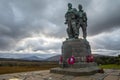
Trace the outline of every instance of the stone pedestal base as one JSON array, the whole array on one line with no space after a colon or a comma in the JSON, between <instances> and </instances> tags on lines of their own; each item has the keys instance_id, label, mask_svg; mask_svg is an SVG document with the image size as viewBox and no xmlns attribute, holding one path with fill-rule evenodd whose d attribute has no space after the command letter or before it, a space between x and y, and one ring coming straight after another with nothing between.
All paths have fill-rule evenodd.
<instances>
[{"instance_id":1,"label":"stone pedestal base","mask_svg":"<svg viewBox=\"0 0 120 80\"><path fill-rule=\"evenodd\" d=\"M60 66L60 68L75 68L76 69L89 67L98 66L95 62L89 62L91 63L83 62L79 62L77 63L72 64L74 65L64 64L59 64Z\"/></svg>"},{"instance_id":2,"label":"stone pedestal base","mask_svg":"<svg viewBox=\"0 0 120 80\"><path fill-rule=\"evenodd\" d=\"M84 39L76 39L72 40L68 40L63 42L62 49L62 53L61 58L62 56L60 64L60 68L54 68L49 71L52 73L57 73L67 75L78 76L87 75L91 75L98 72L100 70L95 62L93 62L93 60L90 61L91 58L86 57L90 55L91 55L91 49L88 41ZM72 60L71 58L72 56ZM89 62L88 60L89 58Z\"/></svg>"},{"instance_id":3,"label":"stone pedestal base","mask_svg":"<svg viewBox=\"0 0 120 80\"><path fill-rule=\"evenodd\" d=\"M81 76L92 75L98 72L99 68L97 66L93 66L93 67L80 68L74 69L76 68L53 68L49 71L52 73L55 73L67 75L77 76Z\"/></svg>"},{"instance_id":4,"label":"stone pedestal base","mask_svg":"<svg viewBox=\"0 0 120 80\"><path fill-rule=\"evenodd\" d=\"M62 53L63 61L66 65L68 58L70 58L72 56L76 57L75 58L75 62L82 62L80 61L86 62L86 58L85 60L86 56L91 55L91 49L88 41L84 39L76 39L74 40L68 40L63 42L62 47Z\"/></svg>"}]
</instances>

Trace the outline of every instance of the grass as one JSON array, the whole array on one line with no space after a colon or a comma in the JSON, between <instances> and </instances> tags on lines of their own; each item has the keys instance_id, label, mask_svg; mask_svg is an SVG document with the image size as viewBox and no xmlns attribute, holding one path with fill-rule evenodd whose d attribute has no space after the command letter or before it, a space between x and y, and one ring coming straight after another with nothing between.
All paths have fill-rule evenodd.
<instances>
[{"instance_id":1,"label":"grass","mask_svg":"<svg viewBox=\"0 0 120 80\"><path fill-rule=\"evenodd\" d=\"M120 65L114 64L108 64L106 65L101 65L98 67L105 69L120 69Z\"/></svg>"},{"instance_id":2,"label":"grass","mask_svg":"<svg viewBox=\"0 0 120 80\"><path fill-rule=\"evenodd\" d=\"M5 61L7 60L1 60L0 63L0 74L5 74L12 73L23 72L34 71L43 70L47 70L51 68L58 67L58 62L51 62L47 61L49 62L39 61L23 61L9 60ZM120 65L114 64L109 64L107 65L101 65L98 67L105 69L120 69Z\"/></svg>"},{"instance_id":3,"label":"grass","mask_svg":"<svg viewBox=\"0 0 120 80\"><path fill-rule=\"evenodd\" d=\"M47 70L54 67L58 67L56 66L43 66L45 67L41 66L35 66L37 67L33 66L34 67L30 66L32 67L20 66L16 66L10 67L4 66L6 67L0 67L0 74L13 73L21 72L34 71L43 70Z\"/></svg>"},{"instance_id":4,"label":"grass","mask_svg":"<svg viewBox=\"0 0 120 80\"><path fill-rule=\"evenodd\" d=\"M34 71L43 70L47 70L51 68L58 67L58 64L55 62L29 62L25 61L21 62L21 61L16 62L12 61L4 61L3 63L2 61L2 66L0 66L0 74L4 74L13 73L21 72Z\"/></svg>"}]
</instances>

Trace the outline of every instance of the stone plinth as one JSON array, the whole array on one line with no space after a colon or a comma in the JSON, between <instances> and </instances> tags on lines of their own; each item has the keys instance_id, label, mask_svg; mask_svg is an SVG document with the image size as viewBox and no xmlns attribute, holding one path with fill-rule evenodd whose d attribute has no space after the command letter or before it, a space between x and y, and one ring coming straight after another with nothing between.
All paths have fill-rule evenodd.
<instances>
[{"instance_id":1,"label":"stone plinth","mask_svg":"<svg viewBox=\"0 0 120 80\"><path fill-rule=\"evenodd\" d=\"M53 68L49 71L52 73L62 74L67 75L77 76L81 76L92 75L98 72L99 68L95 66L91 67L89 67L81 68L77 69L79 68L75 69L76 68Z\"/></svg>"},{"instance_id":2,"label":"stone plinth","mask_svg":"<svg viewBox=\"0 0 120 80\"><path fill-rule=\"evenodd\" d=\"M90 54L91 56L91 49L88 41L84 39L75 39L73 40L67 40L63 42L62 47L62 56L61 54L62 58L62 62L59 64L61 66L58 68L54 68L49 71L52 73L56 73L70 75L76 76L85 75L90 75L98 72L99 70L99 69L96 63L94 62L90 62L86 61L89 59L87 58ZM69 59L70 61L72 56L72 59L74 56L74 63L72 64L69 63Z\"/></svg>"},{"instance_id":3,"label":"stone plinth","mask_svg":"<svg viewBox=\"0 0 120 80\"><path fill-rule=\"evenodd\" d=\"M97 68L97 64L94 62L89 63L85 62L77 62L79 63L75 63L72 65L66 65L66 67L63 67L63 64L60 64L60 68L76 68L74 69L78 68L76 69L83 68L96 66Z\"/></svg>"},{"instance_id":4,"label":"stone plinth","mask_svg":"<svg viewBox=\"0 0 120 80\"><path fill-rule=\"evenodd\" d=\"M63 42L62 48L62 52L63 60L66 62L69 57L74 56L76 58L84 57L88 55L91 55L91 49L88 41L84 39L77 39L73 40L68 40Z\"/></svg>"},{"instance_id":5,"label":"stone plinth","mask_svg":"<svg viewBox=\"0 0 120 80\"><path fill-rule=\"evenodd\" d=\"M71 58L69 57L74 56L75 60L75 64L72 66L76 66L83 65L86 61L86 56L91 55L91 49L88 41L84 39L76 39L72 40L67 40L63 42L62 47L62 52L63 62L59 64L64 67L69 67L70 66L67 62L68 58Z\"/></svg>"}]
</instances>

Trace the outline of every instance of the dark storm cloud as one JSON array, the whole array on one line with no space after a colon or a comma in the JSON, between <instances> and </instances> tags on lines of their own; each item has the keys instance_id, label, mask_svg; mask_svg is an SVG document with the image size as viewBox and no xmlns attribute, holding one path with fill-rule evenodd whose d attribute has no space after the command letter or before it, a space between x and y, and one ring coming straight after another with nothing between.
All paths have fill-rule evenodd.
<instances>
[{"instance_id":1,"label":"dark storm cloud","mask_svg":"<svg viewBox=\"0 0 120 80\"><path fill-rule=\"evenodd\" d=\"M91 5L88 11L88 16L89 14L88 18L88 22L89 26L88 27L88 32L90 36L99 34L103 32L111 32L115 29L113 28L119 28L120 26L120 14L119 16L120 12L120 7L119 9L120 5L120 1L118 0L114 1L110 1L108 0L102 1L98 0L98 2L94 0L93 1L92 3L91 1Z\"/></svg>"},{"instance_id":2,"label":"dark storm cloud","mask_svg":"<svg viewBox=\"0 0 120 80\"><path fill-rule=\"evenodd\" d=\"M41 13L45 10L43 9L46 9L47 5L47 0L45 1L33 0L35 1L31 0L18 0L20 1L13 0L7 1L9 0L0 0L0 41L1 39L0 44L2 44L0 48L1 50L10 48L9 45L15 44L15 43L23 38L24 38L31 35L31 31L36 31L32 29L35 29L30 25L33 21L33 20L37 19L37 16L41 16L39 17L41 20L43 13ZM11 43L11 38L14 41L12 42ZM4 37L4 38L2 37L3 35ZM4 40L5 39L7 40Z\"/></svg>"},{"instance_id":3,"label":"dark storm cloud","mask_svg":"<svg viewBox=\"0 0 120 80\"><path fill-rule=\"evenodd\" d=\"M88 34L89 36L93 36L106 32L112 32L116 30L116 28L119 28L120 24L120 8L119 10L120 5L120 1L118 0L113 1L105 0L104 1L98 0L0 0L0 50L10 50L11 48L14 49L14 47L18 46L18 42L22 41L22 40L32 36L41 34L48 37L61 38L65 38L67 34L66 31L65 32L67 26L65 25L64 24L64 15L67 10L67 4L70 2L74 5L72 6L77 8L78 4L82 4L83 5L83 9L87 12L88 20ZM49 50L51 49L55 51L56 50L61 46L60 42L58 43L53 43L53 46L49 45L46 46L42 45L36 45L40 42L35 43L37 42L33 40L32 42L26 42L26 43L23 47L19 47L15 50L23 50L27 48L29 46L27 45L32 45L33 49L33 51L42 50ZM112 49L113 47L110 48L109 42L114 42L111 37L109 41L104 41L108 39L105 38L102 42L98 37L98 41L96 37L96 46L99 47L97 44L101 44L100 45L104 44L106 49ZM120 48L116 47L119 45L113 43L115 49L117 50ZM44 41L43 41L44 43L46 42Z\"/></svg>"},{"instance_id":4,"label":"dark storm cloud","mask_svg":"<svg viewBox=\"0 0 120 80\"><path fill-rule=\"evenodd\" d=\"M15 43L13 39L11 38L6 37L2 36L0 38L0 49L4 51L13 49L13 48L15 45Z\"/></svg>"},{"instance_id":5,"label":"dark storm cloud","mask_svg":"<svg viewBox=\"0 0 120 80\"><path fill-rule=\"evenodd\" d=\"M72 0L66 0L68 1L62 0L28 0L8 0L0 0L0 36L5 36L3 37L7 38L7 41L3 43L4 42L0 41L6 48L4 46L4 50L5 49L9 48L8 45L15 44L22 39L31 36L32 33L37 34L43 34L47 36L62 37L64 37L66 34L65 30L66 28L64 24L64 15L67 9L67 3L69 2L73 3L73 7L77 7L76 4L76 2L79 2L84 3L85 6L88 2L89 1L85 1L79 0L75 2ZM13 41L13 43L11 43L11 38ZM2 49L1 47L0 49Z\"/></svg>"}]
</instances>

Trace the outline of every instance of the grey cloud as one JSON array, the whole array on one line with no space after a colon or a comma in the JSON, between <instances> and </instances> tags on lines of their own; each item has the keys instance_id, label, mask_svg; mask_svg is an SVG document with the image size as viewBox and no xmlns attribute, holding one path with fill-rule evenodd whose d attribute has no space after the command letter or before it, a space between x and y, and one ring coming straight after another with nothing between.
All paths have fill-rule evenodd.
<instances>
[{"instance_id":1,"label":"grey cloud","mask_svg":"<svg viewBox=\"0 0 120 80\"><path fill-rule=\"evenodd\" d=\"M10 38L3 36L4 37L0 37L0 49L4 51L8 50L8 51L14 48L15 44L16 44L12 38Z\"/></svg>"},{"instance_id":2,"label":"grey cloud","mask_svg":"<svg viewBox=\"0 0 120 80\"><path fill-rule=\"evenodd\" d=\"M0 3L1 4L0 7L0 25L1 23L0 28L0 36L1 40L0 43L3 44L3 45L0 45L1 46L0 49L3 50L2 46L4 45L4 48L5 49L7 49L9 46L7 45L16 44L14 43L10 43L12 42L8 39L12 39L17 42L18 41L19 41L23 38L30 36L31 36L31 32L34 28L31 29L30 27L32 26L28 26L34 19L35 18L39 15L38 14L40 15L43 10L41 9L44 9L47 4L46 1L42 1L36 0L36 1L31 0L27 1L29 0L24 1L26 0L20 0L18 1L14 0L10 1L6 0L1 0ZM2 36L6 37L7 39L8 40L4 41L5 40L1 38L3 38ZM2 42L3 40L4 42ZM6 45L6 48L5 47Z\"/></svg>"},{"instance_id":3,"label":"grey cloud","mask_svg":"<svg viewBox=\"0 0 120 80\"><path fill-rule=\"evenodd\" d=\"M99 1L98 5L95 6L91 4L92 7L89 7L92 9L88 10L88 16L89 14L88 19L89 24L88 22L89 26L88 27L88 32L89 34L87 35L95 35L99 34L103 32L108 32L108 33L114 30L114 28L119 28L120 24L120 14L119 16L120 12L120 8L117 7L120 7L120 2L119 0L113 1L105 0L107 1ZM98 2L94 0L93 0L93 2Z\"/></svg>"},{"instance_id":4,"label":"grey cloud","mask_svg":"<svg viewBox=\"0 0 120 80\"><path fill-rule=\"evenodd\" d=\"M99 39L100 40L96 40L96 43L99 45L103 45L103 47L99 47L99 48L103 48L104 50L104 48L110 50L120 50L120 46L118 45L120 45L119 41L120 39L116 40L115 40L111 37L103 37L103 40ZM111 40L111 38L112 38L112 39Z\"/></svg>"},{"instance_id":5,"label":"grey cloud","mask_svg":"<svg viewBox=\"0 0 120 80\"><path fill-rule=\"evenodd\" d=\"M42 1L36 0L32 1L34 0L21 0L17 1L15 0L9 1L5 0L1 0L1 5L2 3L1 7L4 7L1 10L2 13L1 13L0 17L2 17L0 21L1 23L5 25L12 30L10 31L12 32L9 32L8 36L10 36L14 38L15 40L17 37L17 40L23 38L27 36L25 35L30 36L31 31L34 32L41 32L42 34L58 37L58 36L62 37L66 34L65 32L65 28L66 28L64 24L63 25L64 21L64 15L66 8L67 10L66 6L68 2L73 2L71 3L75 4L72 0L67 2L67 1L62 0L60 1L52 0L54 1L46 0ZM43 25L36 25L32 26L31 22L32 23L35 21L39 20L43 20L43 19L47 21L43 23L45 24ZM52 30L52 24L51 26L47 25L50 23L56 25L56 27L54 33L51 33ZM45 32L46 30L49 32L47 33ZM50 27L51 29L49 30L47 30ZM17 21L17 20L21 20L20 19L22 20L21 21ZM62 31L63 33L63 34L61 33ZM43 22L38 22L41 23ZM20 18L24 18L22 19Z\"/></svg>"},{"instance_id":6,"label":"grey cloud","mask_svg":"<svg viewBox=\"0 0 120 80\"><path fill-rule=\"evenodd\" d=\"M10 33L11 31L12 30L8 27L4 25L0 24L0 35L3 36L1 35L6 35Z\"/></svg>"},{"instance_id":7,"label":"grey cloud","mask_svg":"<svg viewBox=\"0 0 120 80\"><path fill-rule=\"evenodd\" d=\"M113 50L101 49L96 49L98 50L93 50L93 54L98 54L105 55L114 56L118 56L119 53L120 55L119 51L120 53L120 51Z\"/></svg>"},{"instance_id":8,"label":"grey cloud","mask_svg":"<svg viewBox=\"0 0 120 80\"><path fill-rule=\"evenodd\" d=\"M17 47L18 43L19 42L28 37L32 37L32 34L40 34L51 37L58 38L64 38L67 36L66 29L66 27L68 26L64 25L64 15L67 10L67 3L70 2L74 5L72 6L77 8L78 3L83 5L83 9L87 12L88 18L88 36L95 36L102 33L107 32L109 33L115 31L118 27L119 29L120 23L119 25L120 18L119 13L120 15L120 11L118 7L120 7L120 1L118 0L114 1L104 0L106 1L96 0L51 0L0 0L0 44L0 50L4 50L11 49L11 47ZM60 49L60 43L53 43L52 45L44 46L43 47L42 43L38 44L40 42L32 41L34 42L29 42L23 47L18 47L20 48L16 49L17 51L26 49L28 46L28 45L32 46L33 50L34 51L41 50L46 52L51 49L52 50L58 50L59 47ZM111 37L108 42L107 39L108 38L110 37L104 37L104 38L103 42L101 39L96 39L94 44L92 46L97 45L99 44L98 48L103 48L103 47L107 49L113 49L113 45L116 51L117 50L120 48L116 46L119 46L118 41L116 43ZM111 47L110 46L109 42L112 42ZM97 4L100 2L102 4Z\"/></svg>"},{"instance_id":9,"label":"grey cloud","mask_svg":"<svg viewBox=\"0 0 120 80\"><path fill-rule=\"evenodd\" d=\"M19 43L22 45L17 46L15 50L18 51L23 51L31 49L32 51L36 52L37 51L41 51L47 53L51 53L55 52L56 53L60 53L59 49L60 50L62 44L60 43L62 42L57 41L59 42L54 41L56 42L52 41L48 41L47 39L47 41L41 38L37 39L30 39L23 41L24 43L23 44ZM59 52L57 52L58 50Z\"/></svg>"},{"instance_id":10,"label":"grey cloud","mask_svg":"<svg viewBox=\"0 0 120 80\"><path fill-rule=\"evenodd\" d=\"M120 35L120 29L117 30L112 31L114 32L108 33L103 33L95 37L93 37L92 41L91 39L92 48L95 49L102 49L111 50L115 50L119 51L120 49L120 45L119 47L120 43L119 41L120 41L119 33Z\"/></svg>"}]
</instances>

